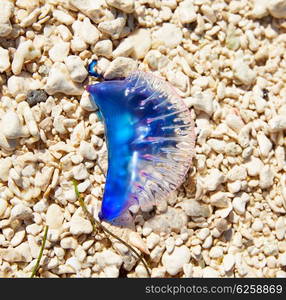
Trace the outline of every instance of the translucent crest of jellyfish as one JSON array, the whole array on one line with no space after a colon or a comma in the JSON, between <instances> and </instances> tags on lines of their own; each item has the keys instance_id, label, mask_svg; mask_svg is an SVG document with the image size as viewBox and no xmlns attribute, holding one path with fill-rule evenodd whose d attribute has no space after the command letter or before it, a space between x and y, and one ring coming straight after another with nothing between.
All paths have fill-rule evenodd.
<instances>
[{"instance_id":1,"label":"translucent crest of jellyfish","mask_svg":"<svg viewBox=\"0 0 286 300\"><path fill-rule=\"evenodd\" d=\"M101 112L104 122L108 154L108 169L101 210L99 214L100 219L119 225L130 221L129 207L135 204L139 205L142 211L150 211L156 203L166 197L181 184L190 166L194 151L195 136L193 123L190 112L182 100L168 83L163 80L148 73L137 71L124 80L111 80L88 86L87 89Z\"/></svg>"}]
</instances>

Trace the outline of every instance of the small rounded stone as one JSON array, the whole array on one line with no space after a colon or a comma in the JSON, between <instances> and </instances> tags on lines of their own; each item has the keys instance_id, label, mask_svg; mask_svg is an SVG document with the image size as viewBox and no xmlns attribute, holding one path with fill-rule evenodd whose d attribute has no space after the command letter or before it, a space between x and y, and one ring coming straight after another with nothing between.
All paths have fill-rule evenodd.
<instances>
[{"instance_id":1,"label":"small rounded stone","mask_svg":"<svg viewBox=\"0 0 286 300\"><path fill-rule=\"evenodd\" d=\"M31 107L37 104L38 103L47 101L48 95L44 90L38 89L40 90L32 90L28 91L27 96L27 100L26 100L30 106Z\"/></svg>"}]
</instances>

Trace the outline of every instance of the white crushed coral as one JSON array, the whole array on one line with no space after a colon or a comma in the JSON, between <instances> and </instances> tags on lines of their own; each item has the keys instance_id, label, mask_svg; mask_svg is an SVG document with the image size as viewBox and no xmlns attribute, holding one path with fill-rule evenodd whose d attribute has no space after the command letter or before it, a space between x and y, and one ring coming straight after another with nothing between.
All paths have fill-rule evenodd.
<instances>
[{"instance_id":1,"label":"white crushed coral","mask_svg":"<svg viewBox=\"0 0 286 300\"><path fill-rule=\"evenodd\" d=\"M41 54L39 50L34 47L32 40L28 40L21 43L20 44L17 49L14 55L14 58L12 64L12 70L15 75L19 75L22 71L23 65L26 61L28 61L32 60L41 56Z\"/></svg>"},{"instance_id":2,"label":"white crushed coral","mask_svg":"<svg viewBox=\"0 0 286 300\"><path fill-rule=\"evenodd\" d=\"M101 234L93 233L92 224L81 211L71 180L76 179L89 211L97 218L104 189L105 178L95 160L107 171L107 153L103 126L97 113L97 107L85 89L86 85L99 80L88 78L87 67L92 60L97 60L97 71L107 79L122 77L137 69L152 72L170 82L189 108L196 123L197 143L193 169L180 189L169 197L167 202L158 202L157 213L144 212L142 216L136 204L130 210L137 215L135 229L123 229L105 224L110 230L149 257L152 277L286 277L286 273L280 269L286 266L285 223L286 202L285 149L286 112L284 80L285 22L286 2L282 0L179 1L89 0L52 1L0 0L0 83L1 87L0 130L0 277L29 277L36 261L45 225L49 225L47 244L41 264L40 277L119 277L121 268L127 272L127 277L147 277L143 264L139 263L126 246L112 239L113 247L104 241ZM31 107L28 103L29 91L43 89L50 95L46 100Z\"/></svg>"},{"instance_id":3,"label":"white crushed coral","mask_svg":"<svg viewBox=\"0 0 286 300\"><path fill-rule=\"evenodd\" d=\"M49 73L49 75L45 88L46 92L50 95L53 95L57 93L62 93L68 95L81 95L83 91L83 88L79 86L71 80L70 74L66 65L62 63L58 62L56 62L52 67Z\"/></svg>"},{"instance_id":4,"label":"white crushed coral","mask_svg":"<svg viewBox=\"0 0 286 300\"><path fill-rule=\"evenodd\" d=\"M0 37L4 37L8 36L11 32L12 30L12 26L10 20L11 16L12 17L14 10L14 5L11 1L7 0L4 0L0 2L0 9L1 13L0 18Z\"/></svg>"},{"instance_id":5,"label":"white crushed coral","mask_svg":"<svg viewBox=\"0 0 286 300\"><path fill-rule=\"evenodd\" d=\"M1 73L8 70L10 66L10 64L9 51L1 47L0 48L0 73Z\"/></svg>"},{"instance_id":6,"label":"white crushed coral","mask_svg":"<svg viewBox=\"0 0 286 300\"><path fill-rule=\"evenodd\" d=\"M109 79L126 77L129 74L137 69L137 62L131 58L119 57L117 58L111 62L104 74L104 78Z\"/></svg>"}]
</instances>

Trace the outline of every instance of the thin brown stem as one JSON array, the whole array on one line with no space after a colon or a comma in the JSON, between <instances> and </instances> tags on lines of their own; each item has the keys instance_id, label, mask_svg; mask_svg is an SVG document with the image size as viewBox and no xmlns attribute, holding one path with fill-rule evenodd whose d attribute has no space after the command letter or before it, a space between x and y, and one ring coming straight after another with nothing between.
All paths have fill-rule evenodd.
<instances>
[{"instance_id":1,"label":"thin brown stem","mask_svg":"<svg viewBox=\"0 0 286 300\"><path fill-rule=\"evenodd\" d=\"M113 233L93 217L93 216L87 209L82 196L80 194L78 190L77 183L74 179L73 182L74 188L81 207L86 215L90 221L95 231L99 228L102 230L106 237L110 240L110 239L106 234L110 235L111 236L126 246L139 260L143 265L145 268L149 278L150 276L151 278L151 274L148 268L147 264L142 256L131 246L122 239Z\"/></svg>"},{"instance_id":2,"label":"thin brown stem","mask_svg":"<svg viewBox=\"0 0 286 300\"><path fill-rule=\"evenodd\" d=\"M106 175L98 160L96 160L96 163L99 168L101 172L104 176L106 179Z\"/></svg>"}]
</instances>

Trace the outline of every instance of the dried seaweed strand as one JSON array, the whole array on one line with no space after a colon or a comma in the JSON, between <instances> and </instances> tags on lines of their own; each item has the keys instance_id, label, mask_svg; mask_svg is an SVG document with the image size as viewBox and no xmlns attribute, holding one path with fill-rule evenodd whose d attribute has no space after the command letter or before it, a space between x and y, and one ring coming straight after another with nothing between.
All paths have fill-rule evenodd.
<instances>
[{"instance_id":1,"label":"dried seaweed strand","mask_svg":"<svg viewBox=\"0 0 286 300\"><path fill-rule=\"evenodd\" d=\"M103 169L98 160L96 160L96 163L99 168L101 172L104 176L106 179L106 175Z\"/></svg>"},{"instance_id":2,"label":"dried seaweed strand","mask_svg":"<svg viewBox=\"0 0 286 300\"><path fill-rule=\"evenodd\" d=\"M47 238L47 235L49 226L47 225L46 225L44 230L44 234L42 243L41 247L37 260L36 265L34 267L31 275L30 278L33 278L36 274L39 268L40 261L42 257L43 253L43 252Z\"/></svg>"},{"instance_id":3,"label":"dried seaweed strand","mask_svg":"<svg viewBox=\"0 0 286 300\"><path fill-rule=\"evenodd\" d=\"M99 227L103 232L107 238L111 241L109 237L105 234L107 234L111 236L116 239L127 247L142 263L145 268L149 278L150 276L151 278L151 274L148 268L147 264L142 256L131 246L123 240L116 235L110 231L103 225L93 217L93 216L87 209L82 196L80 194L78 190L77 181L73 180L74 189L77 197L79 201L81 207L88 218L92 225L94 230L97 231Z\"/></svg>"}]
</instances>

